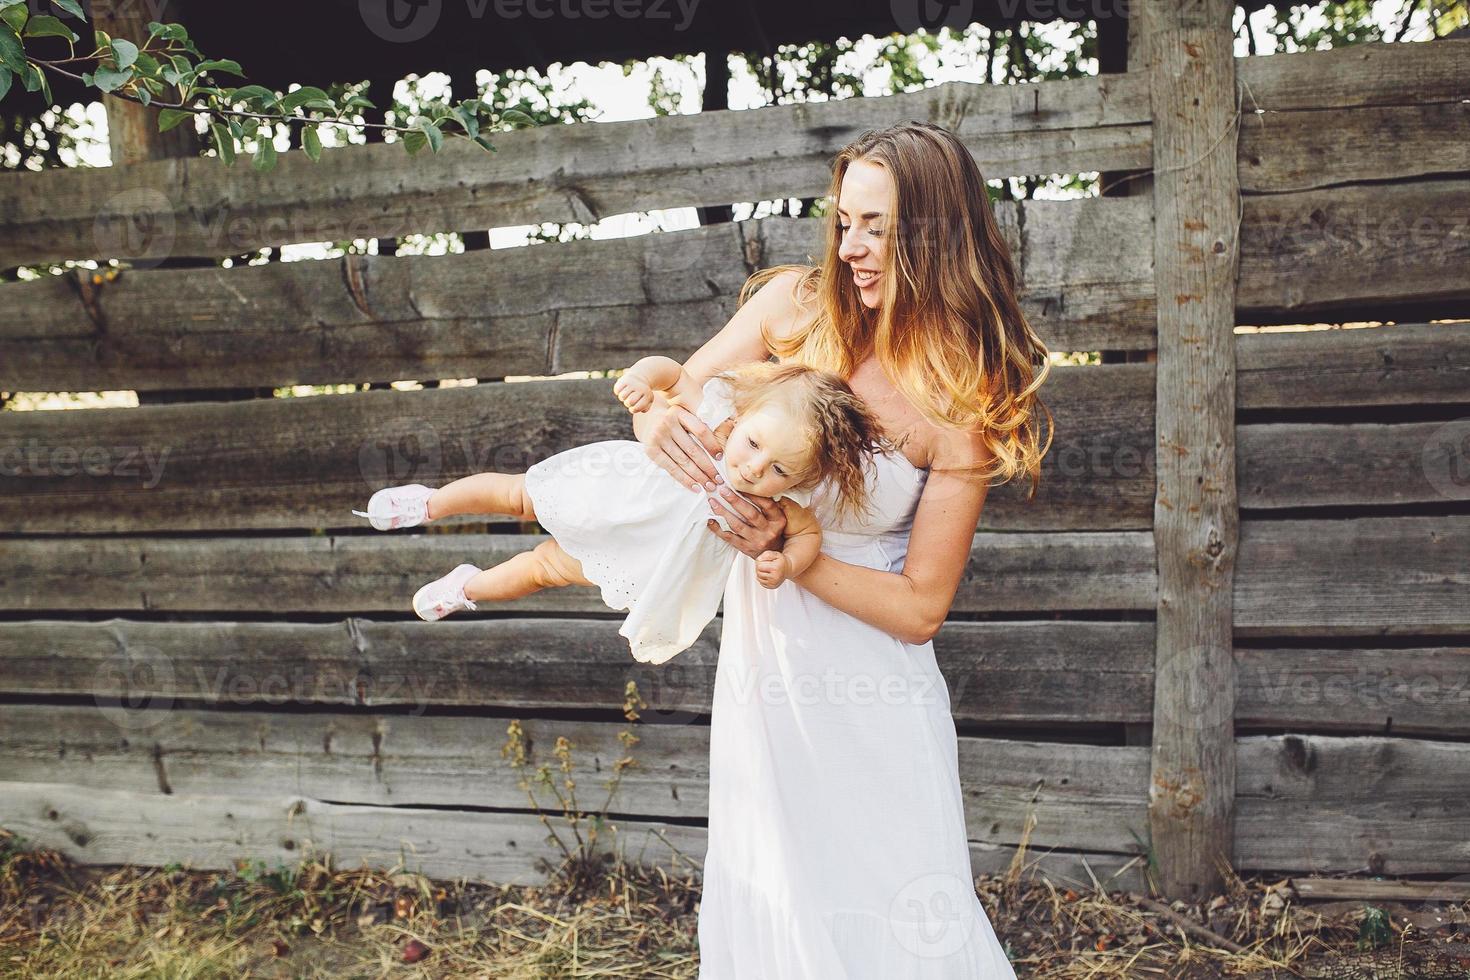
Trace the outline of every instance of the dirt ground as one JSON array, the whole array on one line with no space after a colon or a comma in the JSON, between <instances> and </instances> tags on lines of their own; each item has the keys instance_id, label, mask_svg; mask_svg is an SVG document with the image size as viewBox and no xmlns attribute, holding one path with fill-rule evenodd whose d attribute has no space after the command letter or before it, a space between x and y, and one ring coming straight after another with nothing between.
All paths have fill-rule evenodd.
<instances>
[{"instance_id":1,"label":"dirt ground","mask_svg":"<svg viewBox=\"0 0 1470 980\"><path fill-rule=\"evenodd\" d=\"M462 978L664 978L690 980L696 976L698 887L693 877L621 866L566 868L542 887L504 887L431 881L416 875L372 870L337 870L310 860L293 869L243 865L230 872L75 867L55 853L27 851L0 831L0 977L195 978L231 977L332 978L410 977ZM1231 879L1229 892L1198 908L1130 893L1060 889L1042 880L1015 875L977 878L977 890L1021 977L1320 978L1327 980L1466 980L1470 974L1470 903L1301 902L1288 880Z\"/></svg>"}]
</instances>

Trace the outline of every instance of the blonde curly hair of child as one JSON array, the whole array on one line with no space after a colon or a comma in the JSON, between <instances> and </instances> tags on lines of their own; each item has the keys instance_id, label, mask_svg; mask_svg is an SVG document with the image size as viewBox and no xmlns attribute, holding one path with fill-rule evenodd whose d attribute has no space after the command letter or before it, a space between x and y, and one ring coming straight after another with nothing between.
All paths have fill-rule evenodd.
<instances>
[{"instance_id":1,"label":"blonde curly hair of child","mask_svg":"<svg viewBox=\"0 0 1470 980\"><path fill-rule=\"evenodd\" d=\"M796 362L765 361L741 365L716 375L729 385L736 418L744 416L771 404L786 412L803 432L811 447L793 490L811 490L830 476L835 492L835 514L854 517L867 514L869 493L863 458L869 453L895 451L898 446L884 435L882 426L872 411L838 374Z\"/></svg>"}]
</instances>

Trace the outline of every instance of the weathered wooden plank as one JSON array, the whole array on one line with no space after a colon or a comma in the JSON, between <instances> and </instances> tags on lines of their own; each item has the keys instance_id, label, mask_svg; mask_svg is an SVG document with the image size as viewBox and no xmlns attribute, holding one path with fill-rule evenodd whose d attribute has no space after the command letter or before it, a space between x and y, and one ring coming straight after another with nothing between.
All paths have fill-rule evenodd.
<instances>
[{"instance_id":1,"label":"weathered wooden plank","mask_svg":"<svg viewBox=\"0 0 1470 980\"><path fill-rule=\"evenodd\" d=\"M539 862L558 863L563 856L534 812L498 813L337 804L278 792L257 795L195 796L138 793L59 784L0 782L0 824L37 846L56 849L82 864L179 864L195 869L230 869L243 859L293 867L306 856L330 854L336 867L397 867L433 878L528 884L544 881ZM702 860L705 844L704 828L622 818L601 838L604 848L620 848L628 859L685 871ZM566 820L554 806L548 816L563 841L574 842Z\"/></svg>"},{"instance_id":2,"label":"weathered wooden plank","mask_svg":"<svg viewBox=\"0 0 1470 980\"><path fill-rule=\"evenodd\" d=\"M397 145L371 145L330 152L314 165L300 152L285 153L271 175L226 168L209 159L140 164L123 172L64 170L0 177L0 267L111 255L156 261L167 255L223 255L292 242L333 241L555 221L594 222L606 216L646 209L706 205L826 193L832 154L864 130L881 128L895 119L930 119L949 126L971 148L987 177L1143 167L1149 160L1146 80L1133 75L1107 75L1006 87L956 81L901 95L611 122L552 126L496 134L494 154L453 139L432 159L411 158ZM126 240L141 227L154 230L147 241Z\"/></svg>"},{"instance_id":3,"label":"weathered wooden plank","mask_svg":"<svg viewBox=\"0 0 1470 980\"><path fill-rule=\"evenodd\" d=\"M1262 510L1306 506L1436 503L1470 500L1470 421L1393 424L1313 424L1295 423L1240 426L1237 430L1237 465L1240 473L1239 498L1241 508Z\"/></svg>"},{"instance_id":4,"label":"weathered wooden plank","mask_svg":"<svg viewBox=\"0 0 1470 980\"><path fill-rule=\"evenodd\" d=\"M763 266L820 259L825 223L820 219L768 218L659 234L439 256L364 256L219 269L136 270L100 287L57 276L9 287L10 313L0 319L0 389L50 391L214 387L548 374L624 367L650 352L685 359L729 319L752 260ZM1059 350L1145 348L1153 346L1152 254L1147 246L1150 217L1146 200L1108 200L999 202L996 215L1017 262L1022 305L1051 348Z\"/></svg>"},{"instance_id":5,"label":"weathered wooden plank","mask_svg":"<svg viewBox=\"0 0 1470 980\"><path fill-rule=\"evenodd\" d=\"M312 613L391 612L409 616L412 592L462 561L498 562L543 540L540 536L497 535L407 535L206 538L0 538L0 609L39 613L49 610L86 611L95 614L126 611ZM975 535L970 562L952 607L955 613L1150 609L1155 601L1152 541L1147 532L1049 533L982 532ZM572 587L496 605L503 612L610 612L592 588Z\"/></svg>"},{"instance_id":6,"label":"weathered wooden plank","mask_svg":"<svg viewBox=\"0 0 1470 980\"><path fill-rule=\"evenodd\" d=\"M1234 585L1236 636L1429 635L1470 632L1470 515L1449 515L1426 517L1377 517L1325 520L1242 520L1240 553Z\"/></svg>"},{"instance_id":7,"label":"weathered wooden plank","mask_svg":"<svg viewBox=\"0 0 1470 980\"><path fill-rule=\"evenodd\" d=\"M1470 58L1470 40L1441 39L1429 44L1376 43L1351 45L1339 49L1234 59L1242 91L1242 108L1244 112L1399 105L1418 105L1433 102L1454 102L1468 97L1465 65Z\"/></svg>"},{"instance_id":8,"label":"weathered wooden plank","mask_svg":"<svg viewBox=\"0 0 1470 980\"><path fill-rule=\"evenodd\" d=\"M92 696L123 726L146 721L183 700L235 709L338 704L405 708L417 714L438 705L516 708L620 709L627 682L635 681L647 704L643 718L662 723L687 723L709 713L721 622L715 620L691 649L658 668L631 660L615 620L534 619L460 620L441 624L353 619L339 623L188 623L31 621L0 624L0 693L24 696ZM1148 623L1023 620L991 622L949 621L934 640L954 717L965 723L1147 721L1152 693L1152 627ZM134 717L128 706L152 708Z\"/></svg>"},{"instance_id":9,"label":"weathered wooden plank","mask_svg":"<svg viewBox=\"0 0 1470 980\"><path fill-rule=\"evenodd\" d=\"M518 472L556 452L597 440L632 440L631 419L604 379L499 383L425 391L380 391L304 398L79 411L5 412L0 418L0 524L13 531L48 532L367 527L350 512L362 508L372 491L391 484L416 482L436 486L479 470ZM986 504L985 525L992 528L1147 528L1151 486L1151 367L1122 363L1055 370L1047 389L1058 432L1036 499L1027 503L1020 483L1005 489ZM625 450L642 458L642 447L629 441Z\"/></svg>"},{"instance_id":10,"label":"weathered wooden plank","mask_svg":"<svg viewBox=\"0 0 1470 980\"><path fill-rule=\"evenodd\" d=\"M1154 245L1158 318L1156 422L1157 472L1153 522L1159 569L1154 710L1148 820L1165 894L1194 901L1221 888L1221 864L1232 858L1234 797L1232 616L1231 595L1238 531L1236 491L1234 338L1239 194L1231 132L1236 127L1236 85L1231 26L1232 2L1159 0L1140 6L1154 116Z\"/></svg>"},{"instance_id":11,"label":"weathered wooden plank","mask_svg":"<svg viewBox=\"0 0 1470 980\"><path fill-rule=\"evenodd\" d=\"M1470 873L1470 744L1373 737L1357 738L1287 735L1243 738L1237 742L1239 867L1300 871L1369 871L1375 874Z\"/></svg>"},{"instance_id":12,"label":"weathered wooden plank","mask_svg":"<svg viewBox=\"0 0 1470 980\"><path fill-rule=\"evenodd\" d=\"M246 857L292 867L310 850L331 852L337 868L398 866L433 878L534 885L545 880L535 861L561 858L538 818L532 813L496 813L344 805L285 795L259 798L139 794L59 784L0 782L0 824L40 847L54 848L80 864L178 864L197 869L229 869ZM602 841L631 859L698 876L706 846L706 828L618 818ZM1108 889L1142 886L1137 857L1104 853L1027 853L1025 875L1090 888L1094 875ZM971 863L974 874L1004 874L1015 856L1015 848L971 842ZM549 815L564 840L568 839L564 818Z\"/></svg>"},{"instance_id":13,"label":"weathered wooden plank","mask_svg":"<svg viewBox=\"0 0 1470 980\"><path fill-rule=\"evenodd\" d=\"M1470 179L1449 178L1389 184L1354 185L1318 190L1244 197L1240 231L1240 263L1236 310L1241 323L1280 322L1294 316L1340 312L1358 320L1390 312L1398 306L1462 306L1470 297L1470 279L1463 272L1470 264Z\"/></svg>"},{"instance_id":14,"label":"weathered wooden plank","mask_svg":"<svg viewBox=\"0 0 1470 980\"><path fill-rule=\"evenodd\" d=\"M1273 193L1321 189L1352 182L1418 178L1470 172L1470 103L1456 102L1248 114L1243 115L1238 156L1240 186L1243 193ZM1470 99L1470 83L1461 97Z\"/></svg>"},{"instance_id":15,"label":"weathered wooden plank","mask_svg":"<svg viewBox=\"0 0 1470 980\"><path fill-rule=\"evenodd\" d=\"M89 707L11 706L0 719L0 768L19 782L64 783L135 793L173 793L185 796L276 795L286 793L350 804L524 808L530 805L514 771L500 755L507 721L500 719L180 710L147 712L146 721L117 727L106 712ZM1029 813L1036 815L1031 846L1128 852L1143 835L1147 772L1147 749L962 737L959 741L959 768L970 838L989 844L1018 844ZM522 718L531 766L558 763L550 752L557 737L568 737L581 798L603 804L616 760L632 757L606 809L625 816L654 820L707 817L709 728L695 725L635 725ZM617 733L630 729L641 741L625 749ZM556 805L543 791L536 796L544 808Z\"/></svg>"},{"instance_id":16,"label":"weathered wooden plank","mask_svg":"<svg viewBox=\"0 0 1470 980\"><path fill-rule=\"evenodd\" d=\"M1402 324L1365 328L1237 333L1236 338L1237 410L1353 406L1453 404L1464 402L1470 389L1470 322Z\"/></svg>"},{"instance_id":17,"label":"weathered wooden plank","mask_svg":"<svg viewBox=\"0 0 1470 980\"><path fill-rule=\"evenodd\" d=\"M1452 736L1462 738L1470 734L1470 646L1400 649L1275 649L1237 648L1237 725L1327 730Z\"/></svg>"}]
</instances>

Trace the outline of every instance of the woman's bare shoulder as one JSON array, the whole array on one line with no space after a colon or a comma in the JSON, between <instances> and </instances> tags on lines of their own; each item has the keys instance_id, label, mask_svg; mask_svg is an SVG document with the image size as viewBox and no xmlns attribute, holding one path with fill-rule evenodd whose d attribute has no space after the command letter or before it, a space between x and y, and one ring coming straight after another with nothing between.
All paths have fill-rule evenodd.
<instances>
[{"instance_id":1,"label":"woman's bare shoulder","mask_svg":"<svg viewBox=\"0 0 1470 980\"><path fill-rule=\"evenodd\" d=\"M780 272L760 288L755 295L765 304L766 323L775 337L784 340L802 328L817 312L815 287L807 268L791 268Z\"/></svg>"}]
</instances>

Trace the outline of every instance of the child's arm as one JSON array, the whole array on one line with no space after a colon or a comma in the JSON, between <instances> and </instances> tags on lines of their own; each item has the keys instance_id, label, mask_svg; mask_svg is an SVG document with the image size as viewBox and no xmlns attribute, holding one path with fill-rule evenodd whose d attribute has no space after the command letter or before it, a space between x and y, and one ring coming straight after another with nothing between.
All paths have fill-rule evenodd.
<instances>
[{"instance_id":1,"label":"child's arm","mask_svg":"<svg viewBox=\"0 0 1470 980\"><path fill-rule=\"evenodd\" d=\"M699 385L680 363L665 356L656 355L639 359L614 382L614 392L631 413L647 412L653 405L653 391L661 391L682 404L698 397Z\"/></svg>"},{"instance_id":2,"label":"child's arm","mask_svg":"<svg viewBox=\"0 0 1470 980\"><path fill-rule=\"evenodd\" d=\"M822 538L820 525L811 511L788 498L782 497L777 500L786 516L785 541L782 551L765 551L756 560L756 576L759 583L769 589L774 589L787 579L802 574L816 559L820 551Z\"/></svg>"}]
</instances>

